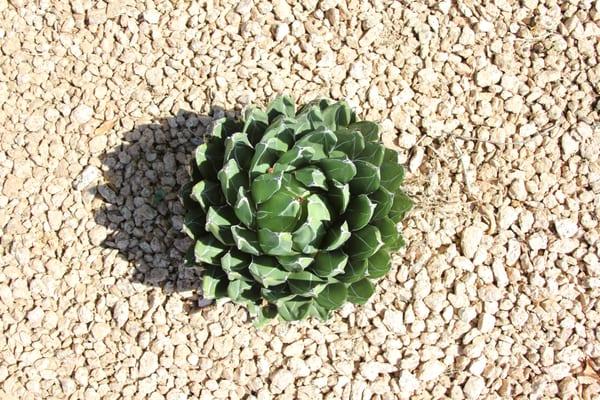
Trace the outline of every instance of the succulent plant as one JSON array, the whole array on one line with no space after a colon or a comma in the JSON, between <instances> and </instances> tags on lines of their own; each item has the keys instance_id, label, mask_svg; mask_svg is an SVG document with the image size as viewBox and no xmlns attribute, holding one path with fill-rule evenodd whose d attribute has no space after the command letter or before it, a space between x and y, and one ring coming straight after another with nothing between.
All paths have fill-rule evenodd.
<instances>
[{"instance_id":1,"label":"succulent plant","mask_svg":"<svg viewBox=\"0 0 600 400\"><path fill-rule=\"evenodd\" d=\"M390 253L405 244L396 226L413 204L401 188L405 170L398 164L397 153L380 144L380 128L375 122L357 121L355 114L345 102L312 101L296 112L294 102L290 97L282 96L271 102L265 111L255 107L247 108L241 120L226 118L216 121L211 135L196 149L192 167L192 181L182 188L182 198L187 213L184 219L184 231L195 241L188 253L189 262L203 265L203 297L208 298L227 298L244 305L259 324L277 316L285 320L300 320L310 315L324 319L347 301L363 305L375 291L373 281L384 276L391 267Z\"/></svg>"}]
</instances>

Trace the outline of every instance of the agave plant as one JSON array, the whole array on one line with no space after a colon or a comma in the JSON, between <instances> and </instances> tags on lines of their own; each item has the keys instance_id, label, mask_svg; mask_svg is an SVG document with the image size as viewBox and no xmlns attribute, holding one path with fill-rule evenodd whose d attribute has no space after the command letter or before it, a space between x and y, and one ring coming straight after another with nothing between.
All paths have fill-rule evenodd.
<instances>
[{"instance_id":1,"label":"agave plant","mask_svg":"<svg viewBox=\"0 0 600 400\"><path fill-rule=\"evenodd\" d=\"M212 133L196 150L192 166L192 181L183 188L182 197L187 213L184 220L184 231L195 241L188 253L188 261L203 265L203 297L208 298L228 298L247 307L250 314L256 317L259 324L277 316L285 320L300 320L310 315L324 319L347 301L363 305L374 292L373 282L387 273L391 266L390 254L405 244L396 226L413 204L401 188L405 170L398 164L397 153L380 144L380 128L375 122L357 121L356 115L345 102L316 101L306 104L297 113L291 97L281 96L272 101L265 111L255 107L246 110L241 120L226 118L216 121Z\"/></svg>"}]
</instances>

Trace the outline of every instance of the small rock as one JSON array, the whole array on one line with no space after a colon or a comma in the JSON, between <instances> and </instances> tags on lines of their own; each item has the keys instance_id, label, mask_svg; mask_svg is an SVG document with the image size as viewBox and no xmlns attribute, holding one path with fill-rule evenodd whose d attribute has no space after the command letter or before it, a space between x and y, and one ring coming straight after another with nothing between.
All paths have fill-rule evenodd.
<instances>
[{"instance_id":1,"label":"small rock","mask_svg":"<svg viewBox=\"0 0 600 400\"><path fill-rule=\"evenodd\" d=\"M124 300L122 300L115 305L113 311L113 317L117 323L117 327L122 327L126 322L128 320L129 314L129 307L128 303Z\"/></svg>"},{"instance_id":2,"label":"small rock","mask_svg":"<svg viewBox=\"0 0 600 400\"><path fill-rule=\"evenodd\" d=\"M444 372L446 368L445 364L438 360L429 360L420 366L417 376L420 381L428 382L434 380L440 376Z\"/></svg>"},{"instance_id":3,"label":"small rock","mask_svg":"<svg viewBox=\"0 0 600 400\"><path fill-rule=\"evenodd\" d=\"M44 117L40 115L32 115L28 117L27 118L25 122L25 127L28 131L35 132L41 130L44 126Z\"/></svg>"},{"instance_id":4,"label":"small rock","mask_svg":"<svg viewBox=\"0 0 600 400\"><path fill-rule=\"evenodd\" d=\"M524 102L522 97L518 95L516 95L508 99L505 103L505 110L514 113L519 113L522 111Z\"/></svg>"},{"instance_id":5,"label":"small rock","mask_svg":"<svg viewBox=\"0 0 600 400\"><path fill-rule=\"evenodd\" d=\"M406 332L406 327L404 326L403 315L402 311L390 310L386 310L384 314L383 320L383 324L392 332L397 334L401 334Z\"/></svg>"},{"instance_id":6,"label":"small rock","mask_svg":"<svg viewBox=\"0 0 600 400\"><path fill-rule=\"evenodd\" d=\"M72 119L76 122L80 124L84 124L90 121L93 115L93 111L92 108L86 105L80 105L74 109L71 114Z\"/></svg>"},{"instance_id":7,"label":"small rock","mask_svg":"<svg viewBox=\"0 0 600 400\"><path fill-rule=\"evenodd\" d=\"M486 302L492 302L499 301L502 297L502 292L499 288L492 284L488 284L483 286L478 289L478 295L480 299Z\"/></svg>"},{"instance_id":8,"label":"small rock","mask_svg":"<svg viewBox=\"0 0 600 400\"><path fill-rule=\"evenodd\" d=\"M566 363L558 363L549 367L545 368L545 371L553 380L558 381L570 375L571 374L571 370L570 366Z\"/></svg>"},{"instance_id":9,"label":"small rock","mask_svg":"<svg viewBox=\"0 0 600 400\"><path fill-rule=\"evenodd\" d=\"M95 323L92 327L91 331L94 338L98 340L102 340L110 333L111 329L109 325L105 323Z\"/></svg>"},{"instance_id":10,"label":"small rock","mask_svg":"<svg viewBox=\"0 0 600 400\"><path fill-rule=\"evenodd\" d=\"M536 232L530 236L528 240L528 243L531 250L535 251L542 250L547 248L548 240L545 234L541 232Z\"/></svg>"},{"instance_id":11,"label":"small rock","mask_svg":"<svg viewBox=\"0 0 600 400\"><path fill-rule=\"evenodd\" d=\"M396 370L396 368L389 364L375 361L372 361L364 363L360 366L360 373L363 377L369 381L374 381L381 373L388 374Z\"/></svg>"},{"instance_id":12,"label":"small rock","mask_svg":"<svg viewBox=\"0 0 600 400\"><path fill-rule=\"evenodd\" d=\"M491 64L478 71L475 77L476 82L478 86L482 87L486 87L490 86L499 82L502 77L502 73L495 65Z\"/></svg>"},{"instance_id":13,"label":"small rock","mask_svg":"<svg viewBox=\"0 0 600 400\"><path fill-rule=\"evenodd\" d=\"M4 183L2 192L6 196L10 198L17 197L20 193L23 187L23 179L16 176L12 174L8 174L4 179Z\"/></svg>"},{"instance_id":14,"label":"small rock","mask_svg":"<svg viewBox=\"0 0 600 400\"><path fill-rule=\"evenodd\" d=\"M381 37L382 29L383 29L381 24L376 24L363 35L359 41L359 45L362 47L366 47L372 44L377 39Z\"/></svg>"},{"instance_id":15,"label":"small rock","mask_svg":"<svg viewBox=\"0 0 600 400\"><path fill-rule=\"evenodd\" d=\"M32 328L36 328L41 326L43 318L44 318L44 312L42 308L38 306L31 310L27 313L27 319L29 323Z\"/></svg>"},{"instance_id":16,"label":"small rock","mask_svg":"<svg viewBox=\"0 0 600 400\"><path fill-rule=\"evenodd\" d=\"M60 228L62 224L63 218L63 214L61 211L55 210L49 210L47 213L48 221L50 228L54 231L58 231Z\"/></svg>"},{"instance_id":17,"label":"small rock","mask_svg":"<svg viewBox=\"0 0 600 400\"><path fill-rule=\"evenodd\" d=\"M501 229L508 229L518 218L520 211L510 206L502 206L499 212L499 224Z\"/></svg>"},{"instance_id":18,"label":"small rock","mask_svg":"<svg viewBox=\"0 0 600 400\"><path fill-rule=\"evenodd\" d=\"M532 135L537 131L537 126L533 123L527 123L522 125L519 129L519 133L523 138L528 137Z\"/></svg>"},{"instance_id":19,"label":"small rock","mask_svg":"<svg viewBox=\"0 0 600 400\"><path fill-rule=\"evenodd\" d=\"M510 196L516 200L521 201L525 201L527 198L528 194L526 189L524 180L520 179L515 179L511 184L508 192Z\"/></svg>"},{"instance_id":20,"label":"small rock","mask_svg":"<svg viewBox=\"0 0 600 400\"><path fill-rule=\"evenodd\" d=\"M102 152L106 148L108 141L108 137L104 135L100 135L95 137L90 140L89 145L90 152L94 154Z\"/></svg>"},{"instance_id":21,"label":"small rock","mask_svg":"<svg viewBox=\"0 0 600 400\"><path fill-rule=\"evenodd\" d=\"M106 239L107 235L107 230L104 226L98 225L94 227L88 232L88 234L89 238L92 245L97 246L99 245Z\"/></svg>"},{"instance_id":22,"label":"small rock","mask_svg":"<svg viewBox=\"0 0 600 400\"><path fill-rule=\"evenodd\" d=\"M274 0L272 4L273 4L273 10L276 17L281 21L291 22L293 18L292 11L290 6L286 0Z\"/></svg>"},{"instance_id":23,"label":"small rock","mask_svg":"<svg viewBox=\"0 0 600 400\"><path fill-rule=\"evenodd\" d=\"M163 74L163 69L158 67L154 67L147 70L146 71L145 76L146 80L150 85L154 86L158 86L162 84Z\"/></svg>"},{"instance_id":24,"label":"small rock","mask_svg":"<svg viewBox=\"0 0 600 400\"><path fill-rule=\"evenodd\" d=\"M303 353L304 349L304 345L302 341L299 340L286 346L283 351L283 354L288 357L294 357L299 356Z\"/></svg>"},{"instance_id":25,"label":"small rock","mask_svg":"<svg viewBox=\"0 0 600 400\"><path fill-rule=\"evenodd\" d=\"M478 329L483 333L488 333L492 331L495 325L496 318L492 315L487 313L483 313L480 317L478 323Z\"/></svg>"},{"instance_id":26,"label":"small rock","mask_svg":"<svg viewBox=\"0 0 600 400\"><path fill-rule=\"evenodd\" d=\"M146 351L141 357L139 361L139 377L146 377L150 375L155 372L158 368L159 364L158 363L158 356L154 353L150 351Z\"/></svg>"},{"instance_id":27,"label":"small rock","mask_svg":"<svg viewBox=\"0 0 600 400\"><path fill-rule=\"evenodd\" d=\"M485 382L483 378L478 376L471 376L467 381L463 387L463 391L467 399L473 400L478 399L480 395L483 391L485 387Z\"/></svg>"},{"instance_id":28,"label":"small rock","mask_svg":"<svg viewBox=\"0 0 600 400\"><path fill-rule=\"evenodd\" d=\"M579 144L570 134L566 133L562 135L561 140L561 147L565 156L569 157L570 156L577 153L579 150Z\"/></svg>"},{"instance_id":29,"label":"small rock","mask_svg":"<svg viewBox=\"0 0 600 400\"><path fill-rule=\"evenodd\" d=\"M420 384L418 379L410 371L406 370L401 370L398 382L399 389L400 387L401 394L409 396L419 389Z\"/></svg>"},{"instance_id":30,"label":"small rock","mask_svg":"<svg viewBox=\"0 0 600 400\"><path fill-rule=\"evenodd\" d=\"M467 258L472 259L477 251L480 243L482 239L484 231L481 227L477 226L471 226L464 229L461 236L461 248L463 253Z\"/></svg>"},{"instance_id":31,"label":"small rock","mask_svg":"<svg viewBox=\"0 0 600 400\"><path fill-rule=\"evenodd\" d=\"M290 31L288 24L282 23L275 25L275 30L274 37L276 41L281 41L286 38Z\"/></svg>"},{"instance_id":32,"label":"small rock","mask_svg":"<svg viewBox=\"0 0 600 400\"><path fill-rule=\"evenodd\" d=\"M554 253L563 254L567 254L573 252L579 245L579 240L572 238L568 238L562 239L557 240L550 244L548 250Z\"/></svg>"},{"instance_id":33,"label":"small rock","mask_svg":"<svg viewBox=\"0 0 600 400\"><path fill-rule=\"evenodd\" d=\"M80 191L86 188L102 176L102 173L100 169L92 165L88 165L82 172L75 180L73 185L75 189Z\"/></svg>"},{"instance_id":34,"label":"small rock","mask_svg":"<svg viewBox=\"0 0 600 400\"><path fill-rule=\"evenodd\" d=\"M271 386L274 390L274 393L279 393L283 392L286 388L294 382L294 376L289 370L285 369L277 369L271 376Z\"/></svg>"},{"instance_id":35,"label":"small rock","mask_svg":"<svg viewBox=\"0 0 600 400\"><path fill-rule=\"evenodd\" d=\"M570 219L559 219L554 222L555 228L560 238L570 238L574 236L578 231L578 227L577 222Z\"/></svg>"},{"instance_id":36,"label":"small rock","mask_svg":"<svg viewBox=\"0 0 600 400\"><path fill-rule=\"evenodd\" d=\"M158 23L160 18L160 14L157 10L153 9L149 9L145 11L144 10L143 16L145 21L151 24L156 24Z\"/></svg>"}]
</instances>

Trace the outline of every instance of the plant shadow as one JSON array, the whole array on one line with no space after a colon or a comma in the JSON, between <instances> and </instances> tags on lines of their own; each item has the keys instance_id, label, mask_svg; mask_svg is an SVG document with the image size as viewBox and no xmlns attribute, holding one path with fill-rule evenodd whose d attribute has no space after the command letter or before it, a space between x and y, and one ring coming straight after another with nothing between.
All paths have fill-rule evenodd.
<instances>
[{"instance_id":1,"label":"plant shadow","mask_svg":"<svg viewBox=\"0 0 600 400\"><path fill-rule=\"evenodd\" d=\"M184 266L185 253L192 241L181 232L184 211L178 196L179 188L189 180L189 167L195 147L201 143L205 134L209 132L215 120L225 115L232 116L237 114L213 106L208 114L202 115L192 112L181 110L174 116L163 119L156 123L140 125L124 134L122 144L101 156L105 180L95 188L105 204L94 214L96 222L106 227L110 234L101 246L118 250L120 256L135 268L130 274L132 281L149 286L160 287L167 293L191 291L191 300L201 299L201 268Z\"/></svg>"}]
</instances>

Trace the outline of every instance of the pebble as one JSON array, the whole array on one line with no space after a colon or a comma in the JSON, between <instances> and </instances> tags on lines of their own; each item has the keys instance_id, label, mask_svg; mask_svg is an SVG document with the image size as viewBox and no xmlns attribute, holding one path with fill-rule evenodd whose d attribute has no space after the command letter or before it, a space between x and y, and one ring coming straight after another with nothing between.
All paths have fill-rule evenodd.
<instances>
[{"instance_id":1,"label":"pebble","mask_svg":"<svg viewBox=\"0 0 600 400\"><path fill-rule=\"evenodd\" d=\"M92 119L93 114L93 110L90 106L83 104L78 106L72 111L71 116L74 121L80 124L84 124L88 122Z\"/></svg>"},{"instance_id":2,"label":"pebble","mask_svg":"<svg viewBox=\"0 0 600 400\"><path fill-rule=\"evenodd\" d=\"M499 82L502 77L502 72L494 64L490 64L477 72L475 76L475 80L478 86L483 87L488 87L495 84Z\"/></svg>"},{"instance_id":3,"label":"pebble","mask_svg":"<svg viewBox=\"0 0 600 400\"><path fill-rule=\"evenodd\" d=\"M272 374L270 380L271 378L271 386L274 393L281 393L289 386L294 382L294 376L289 370L285 369L279 369Z\"/></svg>"},{"instance_id":4,"label":"pebble","mask_svg":"<svg viewBox=\"0 0 600 400\"><path fill-rule=\"evenodd\" d=\"M92 245L97 246L101 245L106 238L107 236L107 230L104 226L98 225L94 227L88 232L89 239L92 244Z\"/></svg>"},{"instance_id":5,"label":"pebble","mask_svg":"<svg viewBox=\"0 0 600 400\"><path fill-rule=\"evenodd\" d=\"M33 132L35 132L41 130L44 126L45 121L43 116L37 115L31 115L26 119L25 123L25 127L28 131Z\"/></svg>"},{"instance_id":6,"label":"pebble","mask_svg":"<svg viewBox=\"0 0 600 400\"><path fill-rule=\"evenodd\" d=\"M106 150L106 145L107 147L108 140L107 136L103 135L100 135L95 137L90 140L89 145L90 152L94 154L99 153Z\"/></svg>"},{"instance_id":7,"label":"pebble","mask_svg":"<svg viewBox=\"0 0 600 400\"><path fill-rule=\"evenodd\" d=\"M478 376L470 376L466 382L463 389L465 395L467 399L472 400L479 399L481 394L485 388L485 382L483 378Z\"/></svg>"},{"instance_id":8,"label":"pebble","mask_svg":"<svg viewBox=\"0 0 600 400\"><path fill-rule=\"evenodd\" d=\"M276 25L275 29L275 33L274 37L276 41L281 41L286 38L290 31L289 27L286 23L281 23Z\"/></svg>"},{"instance_id":9,"label":"pebble","mask_svg":"<svg viewBox=\"0 0 600 400\"><path fill-rule=\"evenodd\" d=\"M560 238L565 239L575 236L578 231L578 226L577 222L571 219L560 219L554 221L554 225L557 232Z\"/></svg>"},{"instance_id":10,"label":"pebble","mask_svg":"<svg viewBox=\"0 0 600 400\"><path fill-rule=\"evenodd\" d=\"M61 211L55 210L49 210L48 213L48 221L51 229L55 231L59 230L62 224L63 220L63 214Z\"/></svg>"},{"instance_id":11,"label":"pebble","mask_svg":"<svg viewBox=\"0 0 600 400\"><path fill-rule=\"evenodd\" d=\"M469 226L463 230L461 237L461 249L465 257L472 259L478 249L482 239L484 231L480 226Z\"/></svg>"},{"instance_id":12,"label":"pebble","mask_svg":"<svg viewBox=\"0 0 600 400\"><path fill-rule=\"evenodd\" d=\"M139 373L139 377L145 377L149 376L155 372L159 368L158 360L158 356L154 353L150 351L145 351L142 355L139 361L139 365L138 369Z\"/></svg>"},{"instance_id":13,"label":"pebble","mask_svg":"<svg viewBox=\"0 0 600 400\"><path fill-rule=\"evenodd\" d=\"M437 360L430 360L420 365L419 370L418 369L417 377L420 381L427 382L437 379L446 369L446 367L441 361Z\"/></svg>"},{"instance_id":14,"label":"pebble","mask_svg":"<svg viewBox=\"0 0 600 400\"><path fill-rule=\"evenodd\" d=\"M144 11L143 16L144 20L149 23L152 24L158 24L158 23L160 19L160 14L157 10L153 9L148 9Z\"/></svg>"},{"instance_id":15,"label":"pebble","mask_svg":"<svg viewBox=\"0 0 600 400\"><path fill-rule=\"evenodd\" d=\"M92 165L85 167L79 176L75 180L73 185L75 189L80 191L86 188L99 179L102 175L100 169Z\"/></svg>"}]
</instances>

